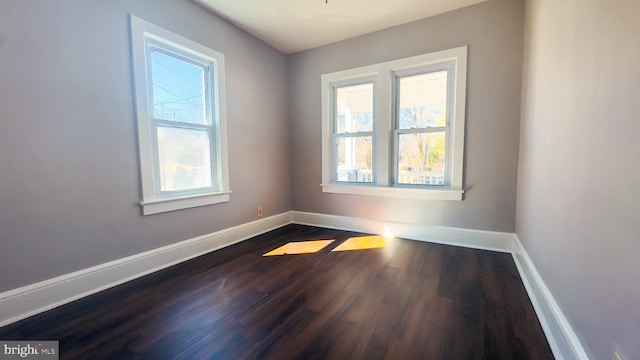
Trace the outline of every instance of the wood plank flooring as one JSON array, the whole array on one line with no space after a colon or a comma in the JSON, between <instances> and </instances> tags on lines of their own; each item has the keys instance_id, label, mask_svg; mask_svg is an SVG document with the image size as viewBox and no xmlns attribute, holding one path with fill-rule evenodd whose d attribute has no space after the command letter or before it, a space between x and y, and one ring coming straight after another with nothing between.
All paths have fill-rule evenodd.
<instances>
[{"instance_id":1,"label":"wood plank flooring","mask_svg":"<svg viewBox=\"0 0 640 360\"><path fill-rule=\"evenodd\" d=\"M330 252L347 238L364 234L296 225L289 225L235 245L126 283L0 329L0 340L59 340L61 359L414 359L554 359L512 259L508 254L400 239L394 239L387 248L340 252ZM289 242L321 239L337 239L331 245L315 254L262 257L265 253Z\"/></svg>"}]
</instances>

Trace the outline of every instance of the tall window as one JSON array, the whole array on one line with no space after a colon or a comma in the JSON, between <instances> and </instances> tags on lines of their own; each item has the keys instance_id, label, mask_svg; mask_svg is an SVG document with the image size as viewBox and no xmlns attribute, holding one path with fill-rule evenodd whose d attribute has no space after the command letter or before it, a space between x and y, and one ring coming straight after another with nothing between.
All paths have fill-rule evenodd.
<instances>
[{"instance_id":1,"label":"tall window","mask_svg":"<svg viewBox=\"0 0 640 360\"><path fill-rule=\"evenodd\" d=\"M462 200L462 182L466 78L466 46L434 53L322 75L323 112L323 192L450 200Z\"/></svg>"},{"instance_id":2,"label":"tall window","mask_svg":"<svg viewBox=\"0 0 640 360\"><path fill-rule=\"evenodd\" d=\"M333 170L333 179L337 182L356 182L369 183L373 182L372 166L373 154L373 129L374 111L373 107L374 95L374 83L369 83L350 85L336 85L334 92L335 111L332 124L333 134L333 153L331 157L335 160Z\"/></svg>"},{"instance_id":3,"label":"tall window","mask_svg":"<svg viewBox=\"0 0 640 360\"><path fill-rule=\"evenodd\" d=\"M449 136L448 99L449 78L447 70L424 70L416 74L396 75L395 87L397 93L395 118L395 149L397 156L395 167L396 171L394 179L396 184L408 184L444 186L449 182L447 167L447 144Z\"/></svg>"},{"instance_id":4,"label":"tall window","mask_svg":"<svg viewBox=\"0 0 640 360\"><path fill-rule=\"evenodd\" d=\"M135 17L131 15L132 45L135 77L142 190L142 205L144 215L229 201L226 154L224 98L224 57L220 53Z\"/></svg>"}]
</instances>

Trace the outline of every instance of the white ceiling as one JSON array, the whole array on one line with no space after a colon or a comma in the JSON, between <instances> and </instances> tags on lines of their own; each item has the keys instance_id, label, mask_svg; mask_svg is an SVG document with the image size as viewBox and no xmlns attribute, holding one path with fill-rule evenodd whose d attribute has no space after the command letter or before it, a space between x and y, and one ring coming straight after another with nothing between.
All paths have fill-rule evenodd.
<instances>
[{"instance_id":1,"label":"white ceiling","mask_svg":"<svg viewBox=\"0 0 640 360\"><path fill-rule=\"evenodd\" d=\"M206 8L230 21L283 52L288 54L324 45L428 17L478 3L487 0L193 0Z\"/></svg>"}]
</instances>

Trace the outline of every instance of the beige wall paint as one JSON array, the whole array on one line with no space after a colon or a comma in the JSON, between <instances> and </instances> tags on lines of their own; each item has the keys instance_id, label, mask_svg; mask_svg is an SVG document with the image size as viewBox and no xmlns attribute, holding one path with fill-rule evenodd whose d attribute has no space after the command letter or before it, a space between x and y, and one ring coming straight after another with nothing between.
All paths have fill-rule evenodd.
<instances>
[{"instance_id":1,"label":"beige wall paint","mask_svg":"<svg viewBox=\"0 0 640 360\"><path fill-rule=\"evenodd\" d=\"M207 12L191 1L171 0L156 1L4 0L0 2L0 221L0 292L197 236L255 220L257 206L262 204L266 217L290 210L289 132L287 118L287 57L229 23ZM142 217L137 203L140 198L129 39L129 12L225 54L226 66L231 201L227 203Z\"/></svg>"},{"instance_id":2,"label":"beige wall paint","mask_svg":"<svg viewBox=\"0 0 640 360\"><path fill-rule=\"evenodd\" d=\"M640 100L640 23L637 18L640 13L640 2L633 0L527 0L524 78L518 187L517 232L539 271L588 352L593 359L612 359L616 350L626 359L635 359L640 353L640 268L638 258L640 251L640 140L640 123L638 115Z\"/></svg>"},{"instance_id":3,"label":"beige wall paint","mask_svg":"<svg viewBox=\"0 0 640 360\"><path fill-rule=\"evenodd\" d=\"M493 0L423 20L292 55L290 75L290 103L293 188L294 210L315 212L383 220L512 232L516 226L514 221L520 102L524 5L520 0ZM461 202L387 198L321 193L321 109L320 78L322 74L455 47L469 45L465 164L465 199Z\"/></svg>"}]
</instances>

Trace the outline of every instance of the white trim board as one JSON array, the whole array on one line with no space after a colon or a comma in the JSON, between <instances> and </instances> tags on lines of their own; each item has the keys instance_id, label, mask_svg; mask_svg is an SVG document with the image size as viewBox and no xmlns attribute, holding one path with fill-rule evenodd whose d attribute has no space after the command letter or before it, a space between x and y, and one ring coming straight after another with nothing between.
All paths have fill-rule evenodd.
<instances>
[{"instance_id":1,"label":"white trim board","mask_svg":"<svg viewBox=\"0 0 640 360\"><path fill-rule=\"evenodd\" d=\"M380 221L360 218L304 212L292 211L292 222L299 224L370 233L375 234L384 234L386 229L396 237L479 249L510 253L515 250L512 233L497 232L450 227Z\"/></svg>"},{"instance_id":2,"label":"white trim board","mask_svg":"<svg viewBox=\"0 0 640 360\"><path fill-rule=\"evenodd\" d=\"M459 228L400 223L390 223L374 220L332 215L292 211L292 223L301 224L377 234L383 234L386 228L397 237L467 247L511 253L521 278L555 357L559 360L589 360L583 347L575 333L534 266L528 254L515 233L496 232Z\"/></svg>"},{"instance_id":3,"label":"white trim board","mask_svg":"<svg viewBox=\"0 0 640 360\"><path fill-rule=\"evenodd\" d=\"M26 286L0 293L0 326L6 325L145 275L292 223L377 234L384 233L385 227L397 237L467 247L511 253L554 355L558 359L588 360L588 356L572 328L540 276L516 234L448 227L386 222L376 220L305 212L291 211L183 241Z\"/></svg>"},{"instance_id":4,"label":"white trim board","mask_svg":"<svg viewBox=\"0 0 640 360\"><path fill-rule=\"evenodd\" d=\"M112 287L224 247L231 245L290 223L290 211L280 214L197 237L123 258L12 290L0 293L0 327L9 324Z\"/></svg>"},{"instance_id":5,"label":"white trim board","mask_svg":"<svg viewBox=\"0 0 640 360\"><path fill-rule=\"evenodd\" d=\"M560 308L532 262L526 250L516 234L513 234L513 241L518 250L511 253L520 275L551 348L556 359L568 359L587 360L589 359L582 345L569 322L562 312Z\"/></svg>"}]
</instances>

